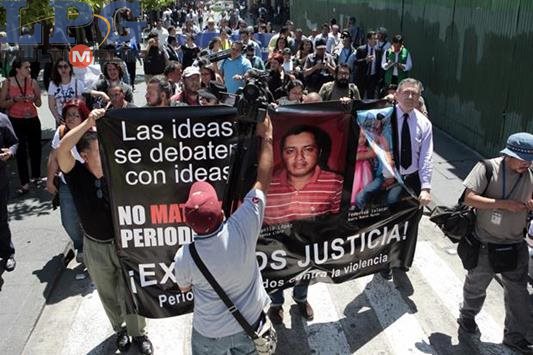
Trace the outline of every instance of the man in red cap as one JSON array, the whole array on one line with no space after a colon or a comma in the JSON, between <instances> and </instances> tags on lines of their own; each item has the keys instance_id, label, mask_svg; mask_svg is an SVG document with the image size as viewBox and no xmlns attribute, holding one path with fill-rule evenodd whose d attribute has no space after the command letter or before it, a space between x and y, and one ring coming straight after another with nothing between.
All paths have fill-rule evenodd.
<instances>
[{"instance_id":1,"label":"man in red cap","mask_svg":"<svg viewBox=\"0 0 533 355\"><path fill-rule=\"evenodd\" d=\"M262 278L257 264L255 252L258 236L262 225L265 206L265 194L271 180L273 162L272 127L268 114L265 121L257 125L256 134L262 139L261 143L256 183L252 189L245 197L241 206L225 221L221 205L214 188L208 182L197 182L192 185L184 210L187 223L195 233L194 241L198 254L216 280L244 317L256 330L262 321L262 310L269 305L270 299L262 284ZM192 348L193 354L223 354L227 352L248 354L255 353L255 344L242 328L196 266L192 258L188 247L184 246L177 251L175 263L175 271L176 281L181 291L186 292L192 288L195 304L193 317Z\"/></svg>"}]
</instances>

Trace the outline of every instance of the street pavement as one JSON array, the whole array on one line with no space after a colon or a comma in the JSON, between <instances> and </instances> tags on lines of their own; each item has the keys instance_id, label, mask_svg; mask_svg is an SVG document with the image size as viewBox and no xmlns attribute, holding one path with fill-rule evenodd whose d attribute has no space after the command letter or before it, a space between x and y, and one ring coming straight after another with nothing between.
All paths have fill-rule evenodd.
<instances>
[{"instance_id":1,"label":"street pavement","mask_svg":"<svg viewBox=\"0 0 533 355\"><path fill-rule=\"evenodd\" d=\"M395 282L387 282L378 275L372 275L337 285L329 284L317 284L310 287L309 300L315 310L315 319L308 323L299 316L294 303L286 301L284 322L278 329L278 354L514 354L501 344L504 318L503 291L501 285L494 281L488 290L486 303L478 321L482 333L481 338L458 335L456 320L461 299L464 271L456 254L456 249L425 216L421 223L419 240L413 267L407 275L395 274ZM82 271L81 266L72 261L64 268L64 253L70 247L68 238L61 226L58 210L52 212L49 194L41 189L34 188L31 193L21 198L13 196L9 206L11 217L10 224L17 252L17 269L11 273L0 271L0 354L111 354L116 352L113 333L90 279L76 280L74 276ZM480 156L441 131L434 129L435 167L433 178L433 192L434 204L454 204L462 190L461 182ZM147 329L157 354L190 354L191 314L171 318L149 320ZM43 127L43 135L49 138L53 132L54 124L43 93L43 107L39 112ZM140 75L134 95L136 105L144 105L145 86ZM16 186L15 164L12 164L12 187ZM43 174L47 154L47 150L43 155ZM285 291L287 301L291 300L289 291ZM49 143L43 140L43 146L47 147Z\"/></svg>"}]
</instances>

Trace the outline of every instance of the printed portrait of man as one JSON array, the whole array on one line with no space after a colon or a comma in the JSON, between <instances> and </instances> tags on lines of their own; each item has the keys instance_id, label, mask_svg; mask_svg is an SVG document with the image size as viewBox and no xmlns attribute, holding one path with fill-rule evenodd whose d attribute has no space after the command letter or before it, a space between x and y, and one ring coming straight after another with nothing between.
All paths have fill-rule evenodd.
<instances>
[{"instance_id":1,"label":"printed portrait of man","mask_svg":"<svg viewBox=\"0 0 533 355\"><path fill-rule=\"evenodd\" d=\"M301 219L305 219L328 213L339 213L342 191L343 177L329 169L328 161L331 150L331 138L325 131L318 127L309 125L298 125L289 129L281 138L279 146L280 159L282 167L275 174L267 195L267 203L264 220L266 224L278 224Z\"/></svg>"}]
</instances>

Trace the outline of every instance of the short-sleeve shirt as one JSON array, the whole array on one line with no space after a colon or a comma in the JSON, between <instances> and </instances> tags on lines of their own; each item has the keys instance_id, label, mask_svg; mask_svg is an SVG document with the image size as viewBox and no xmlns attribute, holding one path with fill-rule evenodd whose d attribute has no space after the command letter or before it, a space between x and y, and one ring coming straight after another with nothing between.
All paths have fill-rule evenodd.
<instances>
[{"instance_id":1,"label":"short-sleeve shirt","mask_svg":"<svg viewBox=\"0 0 533 355\"><path fill-rule=\"evenodd\" d=\"M313 175L305 186L298 190L289 184L286 170L279 175L274 177L270 185L268 195L268 203L265 214L265 224L276 224L285 223L294 220L309 218L328 213L339 213L342 192L343 178L339 175L332 172L322 170L317 166Z\"/></svg>"},{"instance_id":2,"label":"short-sleeve shirt","mask_svg":"<svg viewBox=\"0 0 533 355\"><path fill-rule=\"evenodd\" d=\"M507 163L504 170L503 157L488 160L493 168L493 173L488 188L485 172L485 167L482 163L478 163L473 169L464 181L464 186L472 190L477 194L481 195L485 189L487 186L487 191L482 195L485 197L499 199L510 199L521 202L526 202L532 198L533 190L533 172L531 168L523 174L519 174L509 169ZM476 219L475 234L482 242L499 243L503 244L520 242L524 237L524 229L527 225L527 211L513 212L505 210L483 209L476 209ZM505 191L506 195L512 193L508 196L502 196L504 188L503 181L503 176L505 172ZM502 218L494 218L495 211ZM498 219L502 219L500 223L496 223Z\"/></svg>"},{"instance_id":3,"label":"short-sleeve shirt","mask_svg":"<svg viewBox=\"0 0 533 355\"><path fill-rule=\"evenodd\" d=\"M56 110L60 117L62 114L62 110L65 102L73 99L81 97L85 90L85 86L81 80L77 79L73 76L68 84L63 84L57 85L52 81L50 82L48 91L48 95L54 97L56 102Z\"/></svg>"},{"instance_id":4,"label":"short-sleeve shirt","mask_svg":"<svg viewBox=\"0 0 533 355\"><path fill-rule=\"evenodd\" d=\"M236 75L244 76L245 73L250 69L252 69L252 66L249 60L241 55L234 59L229 58L224 61L221 66L221 70L223 71L224 78L224 82L226 86L228 93L235 94L241 86L244 86L244 80L235 80L232 78Z\"/></svg>"},{"instance_id":5,"label":"short-sleeve shirt","mask_svg":"<svg viewBox=\"0 0 533 355\"><path fill-rule=\"evenodd\" d=\"M262 223L265 205L265 196L261 190L253 189L245 197L243 203L216 232L208 235L195 236L195 244L199 255L213 276L247 321L252 324L258 320L262 310L270 303L270 299L262 284L262 278L257 263L255 251L258 237ZM241 332L242 328L228 310L226 306L196 266L190 254L189 247L185 246L178 250L175 261L175 274L177 284L182 287L187 287L191 284L195 304L193 318L193 328L204 336L211 338L225 337Z\"/></svg>"}]
</instances>

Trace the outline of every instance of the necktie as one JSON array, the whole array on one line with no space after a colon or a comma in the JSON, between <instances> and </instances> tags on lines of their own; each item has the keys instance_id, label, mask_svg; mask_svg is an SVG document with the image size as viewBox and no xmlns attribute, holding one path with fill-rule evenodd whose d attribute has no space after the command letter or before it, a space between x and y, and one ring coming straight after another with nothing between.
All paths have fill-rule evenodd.
<instances>
[{"instance_id":1,"label":"necktie","mask_svg":"<svg viewBox=\"0 0 533 355\"><path fill-rule=\"evenodd\" d=\"M400 164L405 170L411 165L412 161L411 144L411 140L409 127L408 122L409 115L406 112L403 116L403 122L401 132L401 146Z\"/></svg>"},{"instance_id":2,"label":"necktie","mask_svg":"<svg viewBox=\"0 0 533 355\"><path fill-rule=\"evenodd\" d=\"M372 69L374 61L371 61L368 66L368 70L367 74L370 75L372 75ZM373 56L374 54L374 49L372 46L370 49L370 56Z\"/></svg>"}]
</instances>

